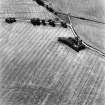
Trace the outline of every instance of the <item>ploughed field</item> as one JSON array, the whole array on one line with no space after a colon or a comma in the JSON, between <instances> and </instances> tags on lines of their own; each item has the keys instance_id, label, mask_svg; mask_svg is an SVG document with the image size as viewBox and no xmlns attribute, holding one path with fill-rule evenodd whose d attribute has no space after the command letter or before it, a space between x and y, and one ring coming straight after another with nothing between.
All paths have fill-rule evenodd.
<instances>
[{"instance_id":1,"label":"ploughed field","mask_svg":"<svg viewBox=\"0 0 105 105\"><path fill-rule=\"evenodd\" d=\"M71 31L65 30L67 29L60 28L42 27L44 26L35 27L26 23L15 23L10 36L7 43L6 43L2 46L0 51L1 53L1 101L3 98L3 102L7 102L9 105L9 101L10 102L17 105L18 102L28 104L29 101L29 105L33 105L32 103L41 105L45 104L46 105L71 105L83 105L81 104L88 105L98 105L100 104L104 105L104 101L105 76L105 58L104 58L98 54L87 49L82 51L78 53L74 51L70 48L62 44L57 42L57 37L60 36L72 36Z\"/></svg>"},{"instance_id":2,"label":"ploughed field","mask_svg":"<svg viewBox=\"0 0 105 105\"><path fill-rule=\"evenodd\" d=\"M2 29L0 33L1 37L0 48L0 105L105 105L105 58L102 56L88 49L83 50L78 53L72 49L58 42L57 39L60 36L69 36L73 37L71 30L65 29L58 27L53 28L49 26L33 26L32 24L24 22L18 22L10 25L5 23L1 21L1 27ZM75 27L77 26L77 30L82 35L82 33L89 33L89 35L96 35L96 39L100 38L104 41L103 35L104 29L104 25L93 23L84 23L84 21L76 20ZM104 44L99 40L95 40L96 42L100 42L98 47L104 51ZM90 36L88 40L92 44L96 45L92 39ZM86 32L84 32L84 27L87 27ZM98 38L98 33L102 36ZM93 34L93 30L97 34ZM86 40L88 38L82 37ZM79 26L82 30L78 29Z\"/></svg>"}]
</instances>

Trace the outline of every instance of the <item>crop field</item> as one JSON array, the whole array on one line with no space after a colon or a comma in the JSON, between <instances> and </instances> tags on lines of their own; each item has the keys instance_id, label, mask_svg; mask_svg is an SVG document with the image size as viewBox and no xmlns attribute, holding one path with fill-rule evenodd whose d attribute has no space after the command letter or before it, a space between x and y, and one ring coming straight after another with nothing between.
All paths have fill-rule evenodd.
<instances>
[{"instance_id":1,"label":"crop field","mask_svg":"<svg viewBox=\"0 0 105 105\"><path fill-rule=\"evenodd\" d=\"M67 46L63 44L58 42L58 37L66 37L71 36L69 37L74 37L71 30L66 29L59 27L55 27L53 28L49 26L34 26L26 21L18 22L12 24L8 24L4 22L3 17L8 16L6 12L4 15L3 13L0 25L0 40L0 105L105 105L105 58L96 52L89 49L88 48L79 52L75 52L74 50ZM94 46L105 52L105 32L104 25L92 22L88 22L83 20L72 18L73 23L76 30L80 35L82 39ZM7 7L5 6L5 10L11 10L12 14L18 18L22 18L26 17L30 18L32 15L29 13L19 14L22 10L16 3L17 7L13 6L15 8L19 8L15 10L19 12L15 12L11 9L6 9ZM42 18L49 18L53 19L55 17L49 13L42 8L39 12L34 12L34 16L39 16ZM38 7L34 7L35 10L39 11Z\"/></svg>"}]
</instances>

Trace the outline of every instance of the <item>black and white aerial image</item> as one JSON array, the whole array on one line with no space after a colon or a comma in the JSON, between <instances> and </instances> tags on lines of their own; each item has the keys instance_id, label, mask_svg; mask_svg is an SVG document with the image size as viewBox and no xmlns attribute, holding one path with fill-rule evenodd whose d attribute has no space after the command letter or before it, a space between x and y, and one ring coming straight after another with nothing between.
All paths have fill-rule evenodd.
<instances>
[{"instance_id":1,"label":"black and white aerial image","mask_svg":"<svg viewBox=\"0 0 105 105\"><path fill-rule=\"evenodd\" d=\"M0 105L105 105L105 0L0 0Z\"/></svg>"}]
</instances>

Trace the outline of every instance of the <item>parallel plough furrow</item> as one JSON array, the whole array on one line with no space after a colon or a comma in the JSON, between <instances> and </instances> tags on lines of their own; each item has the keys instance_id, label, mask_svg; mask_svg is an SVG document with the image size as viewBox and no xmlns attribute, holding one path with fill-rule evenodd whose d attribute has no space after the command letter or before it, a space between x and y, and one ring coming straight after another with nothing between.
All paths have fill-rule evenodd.
<instances>
[{"instance_id":1,"label":"parallel plough furrow","mask_svg":"<svg viewBox=\"0 0 105 105\"><path fill-rule=\"evenodd\" d=\"M58 37L68 37L68 35L73 38L73 35L71 31L67 29L58 27L54 28L47 26L46 27L42 26L39 27L27 24L28 23L16 23L13 28L12 31L13 31L9 38L9 40L0 50L0 64L0 74L0 105L105 105L104 99L105 99L105 63L105 59L101 56L93 51L89 49L82 50L79 52L75 52L73 49L58 42Z\"/></svg>"}]
</instances>

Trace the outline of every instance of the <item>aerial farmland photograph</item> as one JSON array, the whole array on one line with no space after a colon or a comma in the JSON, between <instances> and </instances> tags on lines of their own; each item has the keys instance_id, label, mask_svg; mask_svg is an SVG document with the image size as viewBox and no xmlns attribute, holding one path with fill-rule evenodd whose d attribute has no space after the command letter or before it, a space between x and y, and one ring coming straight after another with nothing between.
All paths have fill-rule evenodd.
<instances>
[{"instance_id":1,"label":"aerial farmland photograph","mask_svg":"<svg viewBox=\"0 0 105 105\"><path fill-rule=\"evenodd\" d=\"M105 0L0 0L0 105L105 105Z\"/></svg>"}]
</instances>

